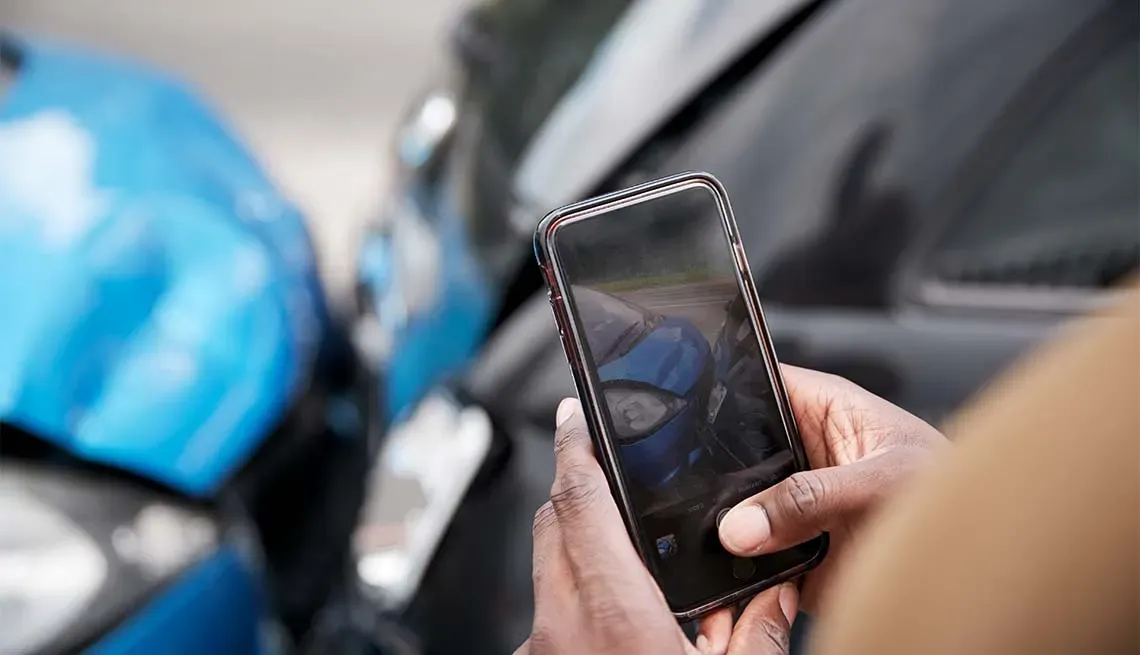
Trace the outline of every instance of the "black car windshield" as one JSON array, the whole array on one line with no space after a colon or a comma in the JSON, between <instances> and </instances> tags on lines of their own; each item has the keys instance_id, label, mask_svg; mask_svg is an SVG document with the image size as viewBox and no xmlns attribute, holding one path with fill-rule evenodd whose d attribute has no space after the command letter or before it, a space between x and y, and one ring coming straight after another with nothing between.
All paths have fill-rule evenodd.
<instances>
[{"instance_id":1,"label":"black car windshield","mask_svg":"<svg viewBox=\"0 0 1140 655\"><path fill-rule=\"evenodd\" d=\"M588 326L585 336L594 361L601 366L625 354L653 328L655 320L648 312L614 296L583 286L574 285L572 295L583 326Z\"/></svg>"},{"instance_id":2,"label":"black car windshield","mask_svg":"<svg viewBox=\"0 0 1140 655\"><path fill-rule=\"evenodd\" d=\"M536 219L551 208L526 206L513 195L513 175L532 139L564 96L579 80L632 0L581 0L575 3L556 0L496 0L482 4L472 20L472 28L489 46L490 57L467 70L464 106L451 156L455 172L453 181L458 213L464 218L477 257L496 283L503 284L518 267L520 235L509 225L512 211Z\"/></svg>"},{"instance_id":3,"label":"black car windshield","mask_svg":"<svg viewBox=\"0 0 1140 655\"><path fill-rule=\"evenodd\" d=\"M489 36L504 56L487 71L473 71L475 84L486 89L486 106L485 115L498 148L512 168L536 132L556 105L587 68L597 49L630 4L632 0L580 0L572 3L561 0L496 0L485 5L482 18Z\"/></svg>"}]
</instances>

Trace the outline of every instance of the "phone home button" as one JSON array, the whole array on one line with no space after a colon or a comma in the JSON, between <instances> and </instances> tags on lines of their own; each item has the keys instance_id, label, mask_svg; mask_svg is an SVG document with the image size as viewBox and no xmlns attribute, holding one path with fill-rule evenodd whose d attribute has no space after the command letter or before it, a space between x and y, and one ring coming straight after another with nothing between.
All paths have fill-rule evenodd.
<instances>
[{"instance_id":1,"label":"phone home button","mask_svg":"<svg viewBox=\"0 0 1140 655\"><path fill-rule=\"evenodd\" d=\"M717 513L715 522L718 529L724 518L728 513L730 508L723 508Z\"/></svg>"},{"instance_id":2,"label":"phone home button","mask_svg":"<svg viewBox=\"0 0 1140 655\"><path fill-rule=\"evenodd\" d=\"M732 566L732 572L734 577L739 580L746 580L751 578L754 574L756 570L755 562L751 559L747 558L734 558Z\"/></svg>"}]
</instances>

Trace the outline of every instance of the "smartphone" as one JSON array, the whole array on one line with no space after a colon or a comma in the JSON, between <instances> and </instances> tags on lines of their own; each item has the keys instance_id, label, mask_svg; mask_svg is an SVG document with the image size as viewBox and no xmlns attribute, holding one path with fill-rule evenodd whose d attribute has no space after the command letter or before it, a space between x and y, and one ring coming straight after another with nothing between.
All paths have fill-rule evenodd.
<instances>
[{"instance_id":1,"label":"smartphone","mask_svg":"<svg viewBox=\"0 0 1140 655\"><path fill-rule=\"evenodd\" d=\"M535 234L536 255L548 284L551 305L597 453L634 545L663 592L673 614L683 621L736 602L818 566L828 550L827 534L786 550L753 558L735 558L721 546L716 527L728 508L808 466L724 186L710 174L691 171L556 209L542 220Z\"/></svg>"}]
</instances>

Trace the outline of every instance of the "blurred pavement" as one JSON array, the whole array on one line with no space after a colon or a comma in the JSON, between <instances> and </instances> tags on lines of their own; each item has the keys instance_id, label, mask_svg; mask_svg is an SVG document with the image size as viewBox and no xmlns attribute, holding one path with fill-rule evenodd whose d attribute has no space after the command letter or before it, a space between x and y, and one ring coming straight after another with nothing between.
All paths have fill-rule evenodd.
<instances>
[{"instance_id":1,"label":"blurred pavement","mask_svg":"<svg viewBox=\"0 0 1140 655\"><path fill-rule=\"evenodd\" d=\"M355 239L362 222L373 212L385 179L390 132L408 100L442 68L446 27L465 0L418 0L412 4L390 0L202 0L187 2L145 0L3 0L0 4L0 25L20 31L59 38L134 57L174 73L193 85L227 117L291 199L302 207L312 222L327 285L337 300L344 301L350 288Z\"/></svg>"}]
</instances>

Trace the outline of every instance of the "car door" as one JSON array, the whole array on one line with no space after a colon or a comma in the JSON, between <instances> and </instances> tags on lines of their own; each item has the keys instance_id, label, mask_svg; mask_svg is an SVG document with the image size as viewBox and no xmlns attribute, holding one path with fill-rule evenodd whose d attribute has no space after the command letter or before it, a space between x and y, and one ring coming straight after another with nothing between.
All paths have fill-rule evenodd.
<instances>
[{"instance_id":1,"label":"car door","mask_svg":"<svg viewBox=\"0 0 1140 655\"><path fill-rule=\"evenodd\" d=\"M1140 261L1140 183L1140 121L1137 91L1140 56L1135 3L1109 10L1075 33L1033 79L1029 79L985 136L959 176L950 183L943 217L928 224L897 272L895 321L926 348L910 350L900 361L918 383L911 390L911 403L938 415L973 391L996 370L1049 332L1061 319L1094 309L1110 300L1113 288L1126 280Z\"/></svg>"},{"instance_id":2,"label":"car door","mask_svg":"<svg viewBox=\"0 0 1140 655\"><path fill-rule=\"evenodd\" d=\"M1074 0L1013 0L998 4L977 0L853 0L837 3L764 66L665 163L664 170L705 169L719 176L728 188L781 360L840 374L936 422L1067 317L1094 307L1137 264L1137 9L1134 3Z\"/></svg>"}]
</instances>

